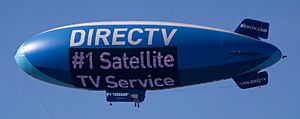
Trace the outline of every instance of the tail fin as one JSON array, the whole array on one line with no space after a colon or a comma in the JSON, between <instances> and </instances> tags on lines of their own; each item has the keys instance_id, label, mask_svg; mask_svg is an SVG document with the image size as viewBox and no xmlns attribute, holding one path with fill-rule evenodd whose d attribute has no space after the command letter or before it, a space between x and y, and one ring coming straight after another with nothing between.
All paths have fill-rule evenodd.
<instances>
[{"instance_id":1,"label":"tail fin","mask_svg":"<svg viewBox=\"0 0 300 119\"><path fill-rule=\"evenodd\" d=\"M261 38L267 39L268 38L269 28L269 23L255 20L249 19L244 19L241 23L236 29L234 32L248 36L258 39Z\"/></svg>"},{"instance_id":2,"label":"tail fin","mask_svg":"<svg viewBox=\"0 0 300 119\"><path fill-rule=\"evenodd\" d=\"M268 81L268 73L266 72L262 72L258 73L257 71L255 72L251 72L247 74L242 75L235 77L233 77L234 80L238 86L242 89L246 89L259 86L267 85Z\"/></svg>"}]
</instances>

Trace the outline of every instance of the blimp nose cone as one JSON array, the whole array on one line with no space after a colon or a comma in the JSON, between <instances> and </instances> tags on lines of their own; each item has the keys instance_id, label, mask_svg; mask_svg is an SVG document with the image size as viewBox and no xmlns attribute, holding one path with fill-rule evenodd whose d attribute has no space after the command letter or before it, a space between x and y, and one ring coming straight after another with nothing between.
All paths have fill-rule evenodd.
<instances>
[{"instance_id":1,"label":"blimp nose cone","mask_svg":"<svg viewBox=\"0 0 300 119\"><path fill-rule=\"evenodd\" d=\"M39 42L31 42L27 43L23 43L19 48L17 52L14 57L16 62L21 69L29 75L35 78L46 82L51 83L58 85L69 87L73 87L73 86L69 84L55 79L47 74L47 72L41 71L39 67L38 69L37 62L31 57L39 57L40 55L40 50L42 46L44 45ZM44 54L46 53L41 53Z\"/></svg>"},{"instance_id":2,"label":"blimp nose cone","mask_svg":"<svg viewBox=\"0 0 300 119\"><path fill-rule=\"evenodd\" d=\"M15 58L16 62L21 69L28 74L31 75L33 74L30 62L28 60L25 55L26 49L25 45L23 43L19 48L16 54L15 53Z\"/></svg>"},{"instance_id":3,"label":"blimp nose cone","mask_svg":"<svg viewBox=\"0 0 300 119\"><path fill-rule=\"evenodd\" d=\"M279 48L278 48L271 44L267 43L265 43L267 46L265 50L262 52L266 52L264 54L268 57L266 61L265 61L261 64L259 64L263 67L268 67L274 64L280 60L282 56L282 53Z\"/></svg>"},{"instance_id":4,"label":"blimp nose cone","mask_svg":"<svg viewBox=\"0 0 300 119\"><path fill-rule=\"evenodd\" d=\"M36 78L39 78L37 77L36 76L37 71L27 58L26 56L26 52L28 52L34 48L34 46L30 45L28 45L22 44L17 51L17 52L14 57L16 62L21 69L28 74Z\"/></svg>"},{"instance_id":5,"label":"blimp nose cone","mask_svg":"<svg viewBox=\"0 0 300 119\"><path fill-rule=\"evenodd\" d=\"M266 68L274 64L280 60L282 56L282 54L280 50L281 49L279 49L273 45L262 41L259 42L261 43L259 43L261 47L256 47L258 48L261 55L265 60L256 65L255 67L248 71L249 72L254 71L258 71L262 69Z\"/></svg>"},{"instance_id":6,"label":"blimp nose cone","mask_svg":"<svg viewBox=\"0 0 300 119\"><path fill-rule=\"evenodd\" d=\"M229 58L228 58L230 62L241 62L241 64L237 65L238 66L231 68L237 71L244 72L260 71L261 70L270 66L274 64L280 60L282 55L281 51L278 48L271 44L264 41L259 40L255 39L250 39L244 38L246 39L230 39L225 41L225 45L224 45L229 53Z\"/></svg>"},{"instance_id":7,"label":"blimp nose cone","mask_svg":"<svg viewBox=\"0 0 300 119\"><path fill-rule=\"evenodd\" d=\"M17 52L14 57L16 62L21 69L26 72L27 72L26 69L26 62L27 64L25 55L24 51L25 53L24 48L22 44L17 51Z\"/></svg>"}]
</instances>

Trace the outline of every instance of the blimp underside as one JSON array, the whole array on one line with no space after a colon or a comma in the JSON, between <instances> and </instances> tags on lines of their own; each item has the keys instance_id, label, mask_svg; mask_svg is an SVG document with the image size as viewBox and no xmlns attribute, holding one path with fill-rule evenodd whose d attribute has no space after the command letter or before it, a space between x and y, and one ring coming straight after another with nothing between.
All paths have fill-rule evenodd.
<instances>
[{"instance_id":1,"label":"blimp underside","mask_svg":"<svg viewBox=\"0 0 300 119\"><path fill-rule=\"evenodd\" d=\"M263 69L270 66L278 61L281 57L281 53L279 49L274 46L258 39L268 37L269 24L264 22L246 19L238 27L234 32L194 25L164 22L146 22L142 21L120 22L102 22L79 24L56 28L39 34L24 43L19 49L15 57L18 64L25 72L34 77L43 81L63 86L91 90L105 90L107 93L107 102L134 102L138 107L140 102L144 101L146 90L157 90L173 88L216 81L231 78L233 78L239 87L244 89L264 85L268 83L268 76L267 72L259 72Z\"/></svg>"}]
</instances>

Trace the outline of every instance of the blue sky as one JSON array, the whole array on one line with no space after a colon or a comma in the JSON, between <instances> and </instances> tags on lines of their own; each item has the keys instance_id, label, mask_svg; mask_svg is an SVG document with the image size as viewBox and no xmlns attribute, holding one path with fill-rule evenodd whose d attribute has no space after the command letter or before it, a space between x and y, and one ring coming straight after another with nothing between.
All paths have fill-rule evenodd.
<instances>
[{"instance_id":1,"label":"blue sky","mask_svg":"<svg viewBox=\"0 0 300 119\"><path fill-rule=\"evenodd\" d=\"M300 115L300 95L299 91L300 77L299 33L300 9L298 0L283 1L275 0L228 0L224 1L214 0L110 0L104 1L96 0L72 0L68 1L56 0L42 1L44 0L25 0L21 1L11 0L0 0L0 31L1 65L0 70L1 74L0 93L0 119L18 119L22 118L27 119L92 119L96 118L107 119L114 119L127 118L138 119L142 118L149 119L164 119L169 118L178 119L187 118L191 119L208 118L241 118L246 119L261 118L284 119L282 118L299 119ZM251 18L266 21L270 23L270 35L267 41L279 47L288 58L279 62L270 68L266 69L269 73L269 84L261 88L255 88L246 90L242 90L238 88L232 79L200 85L169 90L147 92L145 101L139 109L133 107L132 103L118 103L110 107L106 101L104 92L92 92L61 87L36 80L24 73L16 64L13 57L16 52L18 47L26 40L38 33L56 27L77 23L99 21L141 20L154 21L168 21L194 24L220 28L233 31L236 27L244 18Z\"/></svg>"}]
</instances>

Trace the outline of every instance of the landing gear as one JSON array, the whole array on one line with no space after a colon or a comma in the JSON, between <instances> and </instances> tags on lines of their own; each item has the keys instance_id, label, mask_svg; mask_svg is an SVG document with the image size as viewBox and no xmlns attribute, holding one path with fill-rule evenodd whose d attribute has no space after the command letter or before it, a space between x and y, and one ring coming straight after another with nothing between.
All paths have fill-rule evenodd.
<instances>
[{"instance_id":1,"label":"landing gear","mask_svg":"<svg viewBox=\"0 0 300 119\"><path fill-rule=\"evenodd\" d=\"M139 102L134 102L134 106L138 108L140 107L140 106Z\"/></svg>"},{"instance_id":2,"label":"landing gear","mask_svg":"<svg viewBox=\"0 0 300 119\"><path fill-rule=\"evenodd\" d=\"M110 101L109 105L112 106L112 103Z\"/></svg>"},{"instance_id":3,"label":"landing gear","mask_svg":"<svg viewBox=\"0 0 300 119\"><path fill-rule=\"evenodd\" d=\"M139 102L140 104L139 99L139 95L137 94L132 94L129 96L133 99L134 103L134 106L139 108L140 106Z\"/></svg>"}]
</instances>

